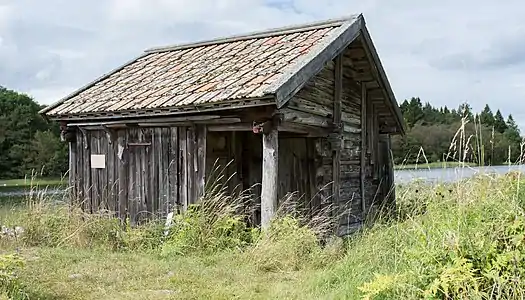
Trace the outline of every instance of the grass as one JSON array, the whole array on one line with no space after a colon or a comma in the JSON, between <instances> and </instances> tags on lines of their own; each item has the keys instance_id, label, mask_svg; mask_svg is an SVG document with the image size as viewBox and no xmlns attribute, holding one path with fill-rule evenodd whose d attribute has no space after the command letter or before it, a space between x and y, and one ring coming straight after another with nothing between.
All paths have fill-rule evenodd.
<instances>
[{"instance_id":1,"label":"grass","mask_svg":"<svg viewBox=\"0 0 525 300\"><path fill-rule=\"evenodd\" d=\"M124 227L107 215L85 215L62 206L35 201L29 206L17 209L4 224L23 226L26 230L21 238L8 240L0 238L2 252L6 254L18 253L25 263L16 272L19 293L35 299L422 299L521 299L525 294L525 285L513 279L525 275L525 243L521 243L525 234L525 181L517 174L502 175L482 175L453 184L429 186L416 182L400 187L395 217L385 217L346 241L336 239L324 246L317 242L317 237L327 229L306 222L300 215L282 212L267 231L261 232L247 228L237 214L244 200L223 195L209 197L203 205L177 218L168 237L163 236L163 227L153 223L134 228Z\"/></svg>"},{"instance_id":2,"label":"grass","mask_svg":"<svg viewBox=\"0 0 525 300\"><path fill-rule=\"evenodd\" d=\"M269 229L262 231L248 227L244 221L252 209L244 194L233 197L212 186L198 204L176 218L167 235L162 223L157 220L133 228L116 220L106 212L87 215L78 210L36 195L28 199L25 206L15 205L13 209L0 210L7 218L2 220L2 225L23 227L25 231L20 235L0 236L0 297L16 299L365 299L525 299L525 215L525 181L521 173L509 173L504 175L484 174L453 183L428 185L423 182L414 182L396 188L396 211L383 211L376 220L354 235L344 240L330 237L332 225L324 210L312 218L295 208L293 198L286 198ZM460 158L474 148L463 147L458 151Z\"/></svg>"}]
</instances>

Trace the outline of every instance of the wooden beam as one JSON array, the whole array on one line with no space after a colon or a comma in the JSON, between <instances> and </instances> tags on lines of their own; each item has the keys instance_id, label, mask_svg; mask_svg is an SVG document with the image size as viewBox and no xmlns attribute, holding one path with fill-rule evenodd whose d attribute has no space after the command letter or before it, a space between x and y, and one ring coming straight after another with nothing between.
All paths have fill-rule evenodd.
<instances>
[{"instance_id":1,"label":"wooden beam","mask_svg":"<svg viewBox=\"0 0 525 300\"><path fill-rule=\"evenodd\" d=\"M272 130L263 134L262 142L263 146L262 179L261 204L261 225L263 229L268 228L277 208L278 175L278 130Z\"/></svg>"},{"instance_id":2,"label":"wooden beam","mask_svg":"<svg viewBox=\"0 0 525 300\"><path fill-rule=\"evenodd\" d=\"M334 96L333 115L334 131L340 139L341 129L341 109L342 94L343 84L343 61L342 53L336 57L335 62L334 76L335 76ZM338 148L332 150L332 176L333 182L332 187L333 203L338 204L340 199L340 172L341 150L341 145L335 144L339 146Z\"/></svg>"},{"instance_id":3,"label":"wooden beam","mask_svg":"<svg viewBox=\"0 0 525 300\"><path fill-rule=\"evenodd\" d=\"M365 178L365 171L366 163L365 159L366 149L366 130L367 130L366 126L367 122L366 118L367 106L367 95L366 84L363 83L361 89L362 93L361 98L361 139L360 172L360 179L361 201L361 205L363 217L366 211L365 188L364 184Z\"/></svg>"},{"instance_id":4,"label":"wooden beam","mask_svg":"<svg viewBox=\"0 0 525 300\"><path fill-rule=\"evenodd\" d=\"M219 125L211 125L207 126L207 131L211 132L219 131L217 132L225 131L252 131L253 129L253 123L237 123L239 124Z\"/></svg>"},{"instance_id":5,"label":"wooden beam","mask_svg":"<svg viewBox=\"0 0 525 300\"><path fill-rule=\"evenodd\" d=\"M325 117L317 116L319 115L314 115L293 109L288 108L284 108L279 110L282 114L283 118L282 119L283 122L293 122L311 126L329 128L330 126L330 119Z\"/></svg>"},{"instance_id":6,"label":"wooden beam","mask_svg":"<svg viewBox=\"0 0 525 300\"><path fill-rule=\"evenodd\" d=\"M199 115L195 116L174 117L164 118L142 118L125 120L113 121L90 122L84 123L69 123L68 126L77 126L81 127L92 126L101 126L116 125L127 124L150 123L160 123L177 122L200 121L207 121L221 118L221 116L215 115Z\"/></svg>"},{"instance_id":7,"label":"wooden beam","mask_svg":"<svg viewBox=\"0 0 525 300\"><path fill-rule=\"evenodd\" d=\"M290 122L281 122L278 126L278 131L283 132L290 132L304 135L308 137L325 137L329 135L329 130L325 128L321 128L313 126L298 123Z\"/></svg>"}]
</instances>

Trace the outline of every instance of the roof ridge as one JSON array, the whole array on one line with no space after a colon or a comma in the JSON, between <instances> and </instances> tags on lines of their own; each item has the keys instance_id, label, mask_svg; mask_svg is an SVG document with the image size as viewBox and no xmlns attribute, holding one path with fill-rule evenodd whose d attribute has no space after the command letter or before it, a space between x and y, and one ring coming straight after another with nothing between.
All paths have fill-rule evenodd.
<instances>
[{"instance_id":1,"label":"roof ridge","mask_svg":"<svg viewBox=\"0 0 525 300\"><path fill-rule=\"evenodd\" d=\"M146 53L157 53L169 51L179 50L204 46L235 42L244 40L261 38L307 31L317 29L340 26L350 21L354 21L360 17L362 13L354 14L344 17L328 19L325 20L279 27L271 28L263 30L245 33L218 38L174 45L149 48L144 51Z\"/></svg>"}]
</instances>

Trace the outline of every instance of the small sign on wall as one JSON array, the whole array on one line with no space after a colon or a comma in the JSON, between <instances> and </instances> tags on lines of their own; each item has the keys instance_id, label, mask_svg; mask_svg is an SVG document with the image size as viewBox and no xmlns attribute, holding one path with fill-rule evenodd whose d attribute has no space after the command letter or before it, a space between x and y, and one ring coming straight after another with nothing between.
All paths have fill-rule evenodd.
<instances>
[{"instance_id":1,"label":"small sign on wall","mask_svg":"<svg viewBox=\"0 0 525 300\"><path fill-rule=\"evenodd\" d=\"M91 155L91 168L96 169L104 169L105 167L105 155Z\"/></svg>"}]
</instances>

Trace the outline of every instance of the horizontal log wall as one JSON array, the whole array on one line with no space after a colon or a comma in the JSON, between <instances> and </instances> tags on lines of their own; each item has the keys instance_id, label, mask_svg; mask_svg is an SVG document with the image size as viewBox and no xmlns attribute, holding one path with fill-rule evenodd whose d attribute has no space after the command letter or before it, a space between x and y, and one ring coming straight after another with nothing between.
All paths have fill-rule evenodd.
<instances>
[{"instance_id":1,"label":"horizontal log wall","mask_svg":"<svg viewBox=\"0 0 525 300\"><path fill-rule=\"evenodd\" d=\"M342 146L340 153L339 200L335 204L338 208L335 213L341 216L339 234L350 233L363 224L369 212L382 203L387 191L385 185L394 180L389 178L386 184L382 178L387 175L386 168L390 162L390 157L385 155L385 147L379 149L379 126L376 110L368 98L364 114L361 113L362 88L361 83L354 80L355 72L352 68L352 62L348 56L342 56L343 70L341 100ZM331 61L321 72L315 76L292 98L287 107L281 109L284 121L305 125L321 127L331 129L333 120L335 96L335 61ZM314 162L316 176L315 185L316 191L321 191L315 199L319 204L326 203L331 203L332 193L330 185L337 176L333 177L333 158L335 154L327 138L320 138L315 141L315 155L318 159ZM364 151L364 176L363 180L365 200L363 204L361 189L361 150ZM363 150L361 133L363 124L366 131Z\"/></svg>"}]
</instances>

